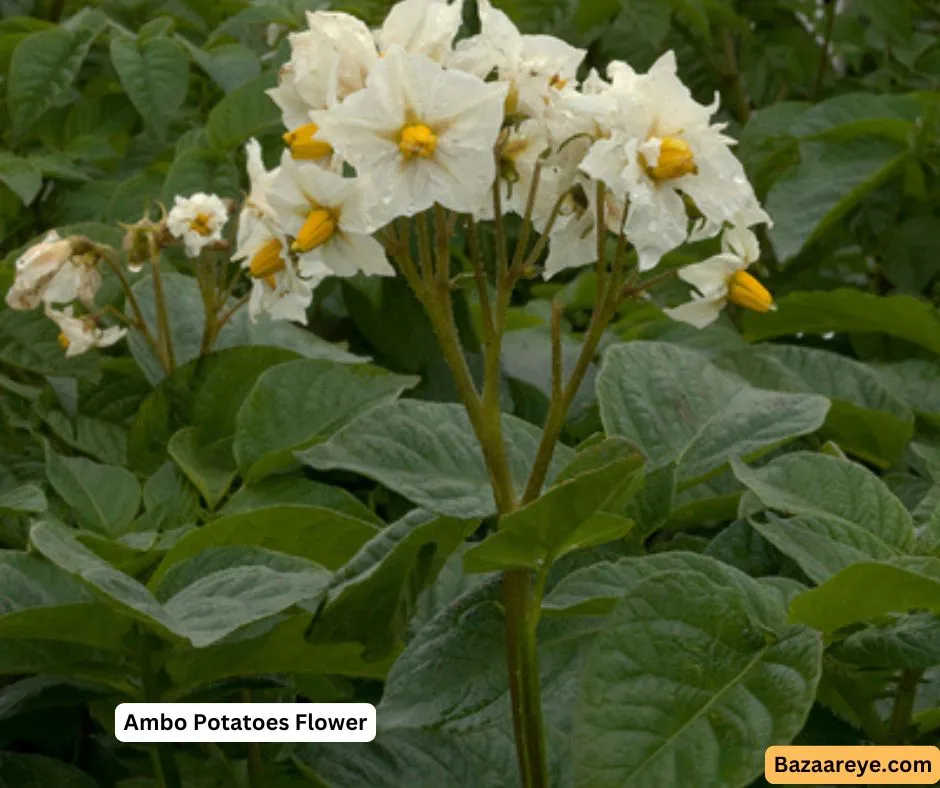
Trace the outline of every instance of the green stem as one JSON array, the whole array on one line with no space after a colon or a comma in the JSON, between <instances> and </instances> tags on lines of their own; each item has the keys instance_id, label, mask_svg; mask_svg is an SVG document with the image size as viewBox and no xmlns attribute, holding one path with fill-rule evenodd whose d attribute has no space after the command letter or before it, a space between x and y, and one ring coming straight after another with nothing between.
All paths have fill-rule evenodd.
<instances>
[{"instance_id":1,"label":"green stem","mask_svg":"<svg viewBox=\"0 0 940 788\"><path fill-rule=\"evenodd\" d=\"M924 671L917 669L906 669L901 672L896 690L894 703L888 729L888 735L891 744L902 744L906 743L916 698L918 686Z\"/></svg>"},{"instance_id":2,"label":"green stem","mask_svg":"<svg viewBox=\"0 0 940 788\"><path fill-rule=\"evenodd\" d=\"M157 743L150 746L150 756L155 778L160 788L182 788L181 779L172 752L172 745L168 743ZM157 672L153 663L153 655L150 645L150 636L146 633L139 630L139 669L144 702L160 702L161 696Z\"/></svg>"},{"instance_id":3,"label":"green stem","mask_svg":"<svg viewBox=\"0 0 940 788\"><path fill-rule=\"evenodd\" d=\"M159 340L161 346L163 350L164 366L169 374L176 368L174 349L170 329L166 299L160 269L159 255L157 253L151 261L151 266Z\"/></svg>"},{"instance_id":4,"label":"green stem","mask_svg":"<svg viewBox=\"0 0 940 788\"><path fill-rule=\"evenodd\" d=\"M825 77L830 61L830 51L836 13L836 0L826 0L826 12L824 38L822 47L810 98L814 101L818 100L823 87Z\"/></svg>"},{"instance_id":5,"label":"green stem","mask_svg":"<svg viewBox=\"0 0 940 788\"><path fill-rule=\"evenodd\" d=\"M123 290L128 304L134 316L135 326L141 333L154 352L164 369L168 373L163 355L160 347L153 335L144 317L136 297L118 259L112 258L112 254L109 249L106 253L102 252L102 258L117 277Z\"/></svg>"},{"instance_id":6,"label":"green stem","mask_svg":"<svg viewBox=\"0 0 940 788\"><path fill-rule=\"evenodd\" d=\"M260 743L256 742L251 742L247 744L247 751L248 781L250 788L264 788L267 784L265 780L263 762ZM242 694L242 701L248 703L252 702L252 695L251 690L245 689Z\"/></svg>"}]
</instances>

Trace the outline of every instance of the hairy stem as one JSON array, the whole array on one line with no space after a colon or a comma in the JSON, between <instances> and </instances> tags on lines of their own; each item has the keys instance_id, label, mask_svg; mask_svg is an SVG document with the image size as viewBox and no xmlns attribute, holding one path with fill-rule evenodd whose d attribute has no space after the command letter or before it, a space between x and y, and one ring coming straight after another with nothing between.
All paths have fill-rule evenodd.
<instances>
[{"instance_id":1,"label":"hairy stem","mask_svg":"<svg viewBox=\"0 0 940 788\"><path fill-rule=\"evenodd\" d=\"M267 784L265 780L264 770L260 743L256 742L249 742L247 746L248 783L251 788L264 788ZM242 692L242 701L248 703L252 702L252 694L250 689L247 689Z\"/></svg>"},{"instance_id":2,"label":"hairy stem","mask_svg":"<svg viewBox=\"0 0 940 788\"><path fill-rule=\"evenodd\" d=\"M820 96L831 57L830 52L836 13L836 0L828 0L825 4L825 24L824 37L811 94L811 100L816 101Z\"/></svg>"},{"instance_id":3,"label":"hairy stem","mask_svg":"<svg viewBox=\"0 0 940 788\"><path fill-rule=\"evenodd\" d=\"M144 702L160 702L161 694L148 634L139 629L138 636L139 642L138 659L141 685ZM155 779L159 788L182 788L181 778L172 753L172 745L168 743L157 743L150 746L150 756Z\"/></svg>"},{"instance_id":4,"label":"hairy stem","mask_svg":"<svg viewBox=\"0 0 940 788\"><path fill-rule=\"evenodd\" d=\"M110 252L102 254L102 258L117 277L134 317L134 327L140 331L167 373L170 371L167 367L160 347L153 335L147 322L144 317L138 301L126 276L119 261L113 257Z\"/></svg>"}]
</instances>

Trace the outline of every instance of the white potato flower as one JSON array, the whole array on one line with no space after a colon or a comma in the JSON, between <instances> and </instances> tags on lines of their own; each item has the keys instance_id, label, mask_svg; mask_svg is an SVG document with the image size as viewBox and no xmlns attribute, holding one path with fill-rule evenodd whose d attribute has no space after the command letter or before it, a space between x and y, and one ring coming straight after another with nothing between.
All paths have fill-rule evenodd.
<instances>
[{"instance_id":1,"label":"white potato flower","mask_svg":"<svg viewBox=\"0 0 940 788\"><path fill-rule=\"evenodd\" d=\"M248 254L245 250L249 248L254 249L258 246L255 236L263 237L262 242L266 241L270 235L269 225L276 224L275 212L268 202L267 194L278 172L279 167L267 172L263 163L260 143L252 137L245 145L245 149L250 188L249 193L243 202L239 216L236 240L237 251L233 259L242 259Z\"/></svg>"},{"instance_id":2,"label":"white potato flower","mask_svg":"<svg viewBox=\"0 0 940 788\"><path fill-rule=\"evenodd\" d=\"M397 215L411 216L431 207L435 202L454 211L471 212L479 209L496 176L493 149L502 123L506 85L484 83L481 79L458 71L447 71L424 55L408 53L394 45L371 71L365 88L330 110L311 113L325 137L345 160L353 165L372 190L374 207L388 220Z\"/></svg>"},{"instance_id":3,"label":"white potato flower","mask_svg":"<svg viewBox=\"0 0 940 788\"><path fill-rule=\"evenodd\" d=\"M599 124L611 126L610 135L596 141L580 166L584 172L608 185L617 196L629 198L630 206L625 233L638 251L640 271L654 267L663 255L685 242L689 235L689 219L683 195L691 199L702 218L696 229L698 237L716 234L725 224L741 218L747 226L770 220L759 206L741 164L729 149L733 141L722 133L724 125L709 122L718 104L707 107L697 103L677 76L673 52L663 55L645 75L637 75L625 64L616 64L612 71L611 89L591 98L599 113Z\"/></svg>"},{"instance_id":4,"label":"white potato flower","mask_svg":"<svg viewBox=\"0 0 940 788\"><path fill-rule=\"evenodd\" d=\"M452 2L445 0L403 0L391 8L381 28L375 36L379 49L383 52L393 46L398 46L409 52L420 53L437 62L442 62L450 54L453 41L462 23L463 0Z\"/></svg>"},{"instance_id":5,"label":"white potato flower","mask_svg":"<svg viewBox=\"0 0 940 788\"><path fill-rule=\"evenodd\" d=\"M60 332L58 339L60 344L65 350L66 357L71 357L84 353L93 348L101 348L110 346L121 340L126 335L126 329L116 326L103 329L99 328L91 316L74 317L71 305L62 310L57 310L47 304L45 308L45 314L58 325Z\"/></svg>"},{"instance_id":6,"label":"white potato flower","mask_svg":"<svg viewBox=\"0 0 940 788\"><path fill-rule=\"evenodd\" d=\"M532 116L539 116L550 102L554 92L573 88L577 70L586 53L553 36L545 35L523 35L505 13L493 7L489 0L477 0L482 32L458 43L446 65L484 78L495 71L499 81L509 84L509 113L518 112Z\"/></svg>"},{"instance_id":7,"label":"white potato flower","mask_svg":"<svg viewBox=\"0 0 940 788\"><path fill-rule=\"evenodd\" d=\"M92 253L74 254L71 242L62 238L53 230L48 233L41 242L31 247L16 261L14 282L6 295L6 303L11 309L24 310L34 309L41 303L62 304L71 302L77 299L90 308L101 285L102 277L97 268L98 257Z\"/></svg>"},{"instance_id":8,"label":"white potato flower","mask_svg":"<svg viewBox=\"0 0 940 788\"><path fill-rule=\"evenodd\" d=\"M318 275L324 265L333 275L348 277L360 272L370 275L394 275L394 270L388 262L383 247L371 234L380 226L367 209L362 181L357 178L346 178L312 164L296 161L285 151L279 172L268 193L268 200L276 213L279 225L292 240L290 250L298 257L300 273L304 277Z\"/></svg>"},{"instance_id":9,"label":"white potato flower","mask_svg":"<svg viewBox=\"0 0 940 788\"><path fill-rule=\"evenodd\" d=\"M228 210L224 202L216 195L199 192L187 197L176 196L173 207L167 216L167 228L173 236L183 240L187 253L191 257L197 257L205 247L222 239L222 230L228 218Z\"/></svg>"},{"instance_id":10,"label":"white potato flower","mask_svg":"<svg viewBox=\"0 0 940 788\"><path fill-rule=\"evenodd\" d=\"M765 312L775 309L772 297L760 282L747 272L748 267L759 259L760 252L758 241L753 232L741 226L726 228L722 238L722 252L702 262L684 267L678 273L679 277L694 287L696 292L688 303L663 311L671 318L702 329L716 319L728 301L758 312Z\"/></svg>"}]
</instances>

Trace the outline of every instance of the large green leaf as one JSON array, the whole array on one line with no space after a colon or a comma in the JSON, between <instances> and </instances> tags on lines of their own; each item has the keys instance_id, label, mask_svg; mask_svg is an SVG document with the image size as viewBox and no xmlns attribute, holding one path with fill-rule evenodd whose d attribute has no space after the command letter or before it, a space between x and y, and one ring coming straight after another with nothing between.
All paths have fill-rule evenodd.
<instances>
[{"instance_id":1,"label":"large green leaf","mask_svg":"<svg viewBox=\"0 0 940 788\"><path fill-rule=\"evenodd\" d=\"M841 661L867 668L928 669L940 664L940 614L918 613L898 617L885 624L870 626L851 634L834 648L834 656Z\"/></svg>"},{"instance_id":2,"label":"large green leaf","mask_svg":"<svg viewBox=\"0 0 940 788\"><path fill-rule=\"evenodd\" d=\"M94 39L94 34L88 30L71 31L62 26L32 33L19 44L13 54L7 78L7 102L14 131L22 137L45 111L54 105L71 86Z\"/></svg>"},{"instance_id":3,"label":"large green leaf","mask_svg":"<svg viewBox=\"0 0 940 788\"><path fill-rule=\"evenodd\" d=\"M854 289L840 289L831 291L809 291L792 293L778 300L777 311L758 316L747 314L744 319L744 334L750 342L802 333L821 334L832 332L861 333L881 333L920 345L940 355L940 315L929 302L906 295L879 296Z\"/></svg>"},{"instance_id":4,"label":"large green leaf","mask_svg":"<svg viewBox=\"0 0 940 788\"><path fill-rule=\"evenodd\" d=\"M261 70L261 63L257 54L247 47L238 43L228 43L209 49L200 49L183 39L194 60L227 94L260 76Z\"/></svg>"},{"instance_id":5,"label":"large green leaf","mask_svg":"<svg viewBox=\"0 0 940 788\"><path fill-rule=\"evenodd\" d=\"M165 573L176 564L210 548L233 546L255 546L278 552L307 558L332 570L338 569L356 553L362 545L380 532L374 525L338 512L316 506L281 505L229 514L218 518L187 534L169 550L152 578L152 583L158 583Z\"/></svg>"},{"instance_id":6,"label":"large green leaf","mask_svg":"<svg viewBox=\"0 0 940 788\"><path fill-rule=\"evenodd\" d=\"M219 515L241 514L259 510L283 506L294 507L316 507L332 510L365 522L377 525L384 524L374 511L344 488L318 482L299 476L282 475L270 477L249 486L241 487L220 510Z\"/></svg>"},{"instance_id":7,"label":"large green leaf","mask_svg":"<svg viewBox=\"0 0 940 788\"><path fill-rule=\"evenodd\" d=\"M719 369L698 353L672 344L653 342L632 342L611 348L605 356L597 383L598 396L603 424L608 435L622 437L634 442L654 468L677 462L679 479L697 479L722 468L732 456L751 456L818 429L824 422L830 401L818 395L771 392L742 384L739 378Z\"/></svg>"},{"instance_id":8,"label":"large green leaf","mask_svg":"<svg viewBox=\"0 0 940 788\"><path fill-rule=\"evenodd\" d=\"M15 156L5 151L0 151L0 181L16 194L25 205L30 205L38 194L42 186L42 170L36 162L29 158Z\"/></svg>"},{"instance_id":9,"label":"large green leaf","mask_svg":"<svg viewBox=\"0 0 940 788\"><path fill-rule=\"evenodd\" d=\"M801 147L802 162L777 181L768 194L766 208L775 221L770 237L779 258L786 260L798 254L804 246L817 238L856 205L866 195L899 172L909 156L906 146L885 139L863 137L844 141L803 143Z\"/></svg>"},{"instance_id":10,"label":"large green leaf","mask_svg":"<svg viewBox=\"0 0 940 788\"><path fill-rule=\"evenodd\" d=\"M866 93L844 93L821 102L810 108L791 124L790 133L800 137L815 137L837 141L843 141L863 135L871 135L893 139L902 143L906 142L913 129L914 122L922 112L920 105L914 98L907 96Z\"/></svg>"},{"instance_id":11,"label":"large green leaf","mask_svg":"<svg viewBox=\"0 0 940 788\"><path fill-rule=\"evenodd\" d=\"M136 515L141 502L141 488L134 475L124 468L117 466L100 464L82 457L67 457L58 454L46 445L46 475L55 492L72 508L83 525L101 534L116 536L126 531Z\"/></svg>"},{"instance_id":12,"label":"large green leaf","mask_svg":"<svg viewBox=\"0 0 940 788\"><path fill-rule=\"evenodd\" d=\"M67 531L38 522L30 531L31 544L48 559L66 571L79 577L112 607L130 617L146 624L164 637L183 639L198 647L211 645L241 628L306 601L313 603L326 587L331 575L322 567L304 559L257 548L212 548L176 565L164 575L154 594L134 579L114 569L82 545Z\"/></svg>"},{"instance_id":13,"label":"large green leaf","mask_svg":"<svg viewBox=\"0 0 940 788\"><path fill-rule=\"evenodd\" d=\"M823 430L845 449L886 468L898 460L904 447L913 435L913 415L909 407L888 389L876 370L839 354L818 349L791 345L762 344L751 346L744 350L719 357L715 362L718 366L736 372L753 385L763 388L780 391L821 394L832 399L832 405Z\"/></svg>"},{"instance_id":14,"label":"large green leaf","mask_svg":"<svg viewBox=\"0 0 940 788\"><path fill-rule=\"evenodd\" d=\"M764 752L771 744L787 743L801 730L812 705L821 670L822 646L819 637L806 628L787 626L783 606L755 605L752 598L770 594L755 581L721 584L700 573L678 571L655 575L640 583L616 606L587 657L574 733L575 784L586 788L655 787L681 784L683 775L694 775L695 786L722 788L746 787L763 770ZM763 615L754 615L757 607L763 607Z\"/></svg>"},{"instance_id":15,"label":"large green leaf","mask_svg":"<svg viewBox=\"0 0 940 788\"><path fill-rule=\"evenodd\" d=\"M185 50L174 40L164 37L155 37L142 40L115 36L110 45L111 59L125 92L148 126L153 129L162 137L165 133L172 117L185 99L188 87L189 65Z\"/></svg>"},{"instance_id":16,"label":"large green leaf","mask_svg":"<svg viewBox=\"0 0 940 788\"><path fill-rule=\"evenodd\" d=\"M419 594L433 583L448 558L478 525L477 521L460 521L445 517L432 517L418 509L374 535L337 573L330 588L326 604L311 624L310 637L314 643L353 641L367 645L366 654L372 658L388 654L402 642Z\"/></svg>"},{"instance_id":17,"label":"large green leaf","mask_svg":"<svg viewBox=\"0 0 940 788\"><path fill-rule=\"evenodd\" d=\"M539 499L501 518L496 532L466 553L465 566L468 571L488 571L526 567L539 570L549 567L554 561L575 550L602 544L624 536L634 523L622 515L627 502L623 492L626 487L639 488L643 477L638 472L643 460L634 455L565 479L552 487Z\"/></svg>"},{"instance_id":18,"label":"large green leaf","mask_svg":"<svg viewBox=\"0 0 940 788\"><path fill-rule=\"evenodd\" d=\"M103 648L118 647L122 633L121 628L115 617L83 584L61 569L43 560L38 556L5 549L0 555L0 637L4 637L5 647L11 647L11 639L38 639L59 642L68 642Z\"/></svg>"},{"instance_id":19,"label":"large green leaf","mask_svg":"<svg viewBox=\"0 0 940 788\"><path fill-rule=\"evenodd\" d=\"M170 168L162 187L162 200L172 206L175 196L186 196L199 192L215 193L223 197L238 199L240 192L240 180L239 171L230 153L222 150L201 148L187 148L180 151Z\"/></svg>"},{"instance_id":20,"label":"large green leaf","mask_svg":"<svg viewBox=\"0 0 940 788\"><path fill-rule=\"evenodd\" d=\"M181 429L173 435L167 445L167 451L193 485L199 490L209 509L215 509L228 492L237 475L237 469L231 450L232 444L231 439L225 438L209 442L202 442L199 427L192 426Z\"/></svg>"},{"instance_id":21,"label":"large green leaf","mask_svg":"<svg viewBox=\"0 0 940 788\"><path fill-rule=\"evenodd\" d=\"M904 506L879 479L862 466L823 454L797 453L779 457L763 468L754 470L738 462L732 463L735 474L766 506L796 516L786 520L770 516L766 522L752 518L750 523L763 537L796 562L811 579L821 583L853 562L899 556L912 549L914 538L913 521Z\"/></svg>"},{"instance_id":22,"label":"large green leaf","mask_svg":"<svg viewBox=\"0 0 940 788\"><path fill-rule=\"evenodd\" d=\"M42 490L34 484L25 484L0 493L0 514L34 514L44 511L47 507L47 500Z\"/></svg>"},{"instance_id":23,"label":"large green leaf","mask_svg":"<svg viewBox=\"0 0 940 788\"><path fill-rule=\"evenodd\" d=\"M792 621L804 623L826 632L832 632L859 622L871 621L887 614L921 610L940 612L940 559L904 557L886 561L858 562L844 569L819 586L796 597L791 604L790 615Z\"/></svg>"},{"instance_id":24,"label":"large green leaf","mask_svg":"<svg viewBox=\"0 0 940 788\"><path fill-rule=\"evenodd\" d=\"M239 410L234 448L234 453L243 476L250 483L268 475L297 465L292 453L325 440L369 408L395 399L406 389L418 384L418 378L393 375L373 366L344 364L322 360L302 359L272 368L262 374Z\"/></svg>"},{"instance_id":25,"label":"large green leaf","mask_svg":"<svg viewBox=\"0 0 940 788\"><path fill-rule=\"evenodd\" d=\"M940 363L923 359L911 359L905 361L874 366L874 368L888 387L911 408L921 416L940 429Z\"/></svg>"},{"instance_id":26,"label":"large green leaf","mask_svg":"<svg viewBox=\"0 0 940 788\"><path fill-rule=\"evenodd\" d=\"M505 619L499 599L499 578L469 591L443 610L415 635L391 669L378 711L380 732L419 727L452 731L496 730L510 738L511 703L505 653ZM595 620L544 621L539 630L540 682L551 773L566 772L570 769L570 730L572 710L576 702L583 657L599 624ZM570 784L566 776L558 775L557 784Z\"/></svg>"},{"instance_id":27,"label":"large green leaf","mask_svg":"<svg viewBox=\"0 0 940 788\"><path fill-rule=\"evenodd\" d=\"M371 409L330 438L298 455L302 461L319 470L340 469L353 471L372 478L428 510L447 516L468 519L490 516L497 510L482 453L463 407L458 405L409 401L399 401ZM518 495L522 492L535 455L540 435L536 428L512 416L503 415L503 428L512 480ZM560 444L556 449L549 476L553 476L572 457L572 451Z\"/></svg>"},{"instance_id":28,"label":"large green leaf","mask_svg":"<svg viewBox=\"0 0 940 788\"><path fill-rule=\"evenodd\" d=\"M231 92L210 111L206 127L206 132L211 143L220 148L227 149L236 148L250 137L256 137L268 132L278 131L281 127L280 110L266 94L266 90L274 86L276 81L271 75L264 75L245 84Z\"/></svg>"}]
</instances>

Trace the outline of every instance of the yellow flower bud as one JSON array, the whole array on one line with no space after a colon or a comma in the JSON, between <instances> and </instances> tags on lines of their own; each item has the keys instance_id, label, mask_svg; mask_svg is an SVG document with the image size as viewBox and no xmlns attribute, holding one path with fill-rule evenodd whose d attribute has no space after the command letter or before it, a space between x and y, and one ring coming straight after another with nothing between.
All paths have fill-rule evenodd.
<instances>
[{"instance_id":1,"label":"yellow flower bud","mask_svg":"<svg viewBox=\"0 0 940 788\"><path fill-rule=\"evenodd\" d=\"M299 253L306 253L326 243L332 236L336 230L336 219L330 211L322 208L315 208L309 213L292 246L292 250Z\"/></svg>"},{"instance_id":2,"label":"yellow flower bud","mask_svg":"<svg viewBox=\"0 0 940 788\"><path fill-rule=\"evenodd\" d=\"M742 269L734 273L729 282L728 289L728 297L730 301L747 309L762 313L776 309L771 293L754 277Z\"/></svg>"},{"instance_id":3,"label":"yellow flower bud","mask_svg":"<svg viewBox=\"0 0 940 788\"><path fill-rule=\"evenodd\" d=\"M682 139L666 137L661 140L658 160L655 166L646 165L647 172L654 180L670 180L689 174L695 174L699 171L689 144Z\"/></svg>"},{"instance_id":4,"label":"yellow flower bud","mask_svg":"<svg viewBox=\"0 0 940 788\"><path fill-rule=\"evenodd\" d=\"M428 158L433 155L437 145L438 137L430 127L421 123L405 125L401 131L399 141L399 148L406 158Z\"/></svg>"},{"instance_id":5,"label":"yellow flower bud","mask_svg":"<svg viewBox=\"0 0 940 788\"><path fill-rule=\"evenodd\" d=\"M284 142L289 146L294 159L303 160L316 160L331 155L333 151L332 146L326 141L313 139L319 130L318 124L308 123L282 135Z\"/></svg>"},{"instance_id":6,"label":"yellow flower bud","mask_svg":"<svg viewBox=\"0 0 940 788\"><path fill-rule=\"evenodd\" d=\"M281 256L283 248L282 244L277 238L272 238L259 249L250 260L249 270L252 277L260 279L266 279L285 268L285 263Z\"/></svg>"}]
</instances>

